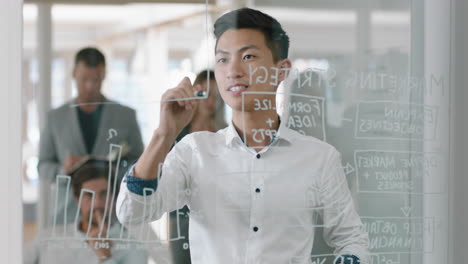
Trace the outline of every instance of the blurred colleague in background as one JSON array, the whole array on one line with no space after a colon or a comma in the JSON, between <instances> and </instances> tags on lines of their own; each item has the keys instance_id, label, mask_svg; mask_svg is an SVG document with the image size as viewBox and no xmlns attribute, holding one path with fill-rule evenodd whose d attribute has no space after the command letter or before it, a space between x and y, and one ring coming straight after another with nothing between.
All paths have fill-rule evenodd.
<instances>
[{"instance_id":1,"label":"blurred colleague in background","mask_svg":"<svg viewBox=\"0 0 468 264\"><path fill-rule=\"evenodd\" d=\"M200 101L189 124L186 126L178 136L176 140L178 142L186 135L192 132L203 131L208 131L215 132L220 129L225 128L227 124L224 119L224 103L219 94L216 82L214 71L210 70L204 70L197 74L196 78L193 84L194 86L199 85L201 86L201 90L207 93L207 98Z\"/></svg>"},{"instance_id":2,"label":"blurred colleague in background","mask_svg":"<svg viewBox=\"0 0 468 264\"><path fill-rule=\"evenodd\" d=\"M201 90L206 92L207 98L200 101L192 119L190 122L177 137L176 142L180 141L185 136L190 133L200 131L209 131L214 132L227 126L224 117L224 103L219 95L214 72L211 70L204 70L197 74L196 78L193 85L201 85ZM170 249L173 261L174 264L187 264L191 263L190 257L189 240L189 210L187 206L185 206L178 210L170 213L170 238L177 238L179 235L184 238L178 239L170 242Z\"/></svg>"},{"instance_id":3,"label":"blurred colleague in background","mask_svg":"<svg viewBox=\"0 0 468 264\"><path fill-rule=\"evenodd\" d=\"M49 112L40 139L38 168L41 184L41 192L41 210L48 210L47 214L51 214L46 201L50 184L55 182L56 174L67 174L88 155L104 157L109 154L109 144L116 144L125 146L126 157L122 157L122 163L125 159L132 161L138 158L143 149L143 145L135 111L128 107L119 104L106 98L101 92L102 84L106 75L106 61L104 56L97 48L88 47L80 50L75 56L73 74L78 94L76 98ZM58 220L63 218L65 204L60 200L58 215ZM71 201L67 208L73 212L77 206ZM72 220L72 214L68 214L67 223ZM48 223L53 216L48 215Z\"/></svg>"},{"instance_id":4,"label":"blurred colleague in background","mask_svg":"<svg viewBox=\"0 0 468 264\"><path fill-rule=\"evenodd\" d=\"M108 240L118 238L128 238L127 232L113 217L115 211L112 202L115 195L112 190L115 178L112 172L109 185L109 167L107 162L103 161L90 160L72 174L71 179L72 191L75 202L80 204L78 222L66 225L54 226L32 241L26 248L24 252L24 264L64 264L100 263L113 264L147 263L147 254L145 250L136 248L136 244L124 240L116 241ZM75 218L75 213L69 213Z\"/></svg>"}]
</instances>

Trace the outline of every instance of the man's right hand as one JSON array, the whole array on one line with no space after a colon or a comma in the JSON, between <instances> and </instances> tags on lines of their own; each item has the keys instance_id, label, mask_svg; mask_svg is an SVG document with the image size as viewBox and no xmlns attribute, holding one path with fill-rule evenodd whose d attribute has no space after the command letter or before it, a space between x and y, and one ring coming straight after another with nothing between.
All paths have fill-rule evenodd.
<instances>
[{"instance_id":1,"label":"man's right hand","mask_svg":"<svg viewBox=\"0 0 468 264\"><path fill-rule=\"evenodd\" d=\"M202 90L200 85L193 87L189 80L186 76L176 87L165 92L162 97L160 116L160 123L158 129L156 129L151 140L138 160L135 164L133 176L139 178L147 180L155 180L158 176L159 164L163 163L166 156L172 147L177 136L187 124L191 121L196 107L198 103L198 99L193 99L189 100L186 98L193 98L195 91Z\"/></svg>"},{"instance_id":2,"label":"man's right hand","mask_svg":"<svg viewBox=\"0 0 468 264\"><path fill-rule=\"evenodd\" d=\"M74 165L84 158L83 156L78 156L70 154L67 156L66 156L63 162L63 170L67 173L69 172Z\"/></svg>"},{"instance_id":3,"label":"man's right hand","mask_svg":"<svg viewBox=\"0 0 468 264\"><path fill-rule=\"evenodd\" d=\"M188 100L185 98L194 98L194 91L202 90L200 85L193 86L187 76L174 88L170 89L163 94L160 110L160 119L159 130L169 135L173 135L175 137L182 131L184 127L188 125L192 118L196 107L198 103L197 99Z\"/></svg>"}]
</instances>

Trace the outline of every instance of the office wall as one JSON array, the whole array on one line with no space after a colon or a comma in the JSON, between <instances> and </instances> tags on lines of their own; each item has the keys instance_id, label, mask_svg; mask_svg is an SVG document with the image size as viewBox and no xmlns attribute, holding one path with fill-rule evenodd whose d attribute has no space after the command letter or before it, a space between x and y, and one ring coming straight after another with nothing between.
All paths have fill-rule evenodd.
<instances>
[{"instance_id":1,"label":"office wall","mask_svg":"<svg viewBox=\"0 0 468 264\"><path fill-rule=\"evenodd\" d=\"M452 154L453 160L453 171L451 181L452 190L451 197L451 237L450 246L451 250L450 254L449 263L467 263L466 253L468 249L468 229L466 225L468 222L468 164L467 160L468 148L468 141L465 139L468 132L468 97L468 71L466 67L468 66L468 52L467 48L468 42L468 19L466 15L468 11L468 5L467 1L461 0L454 0L452 6L454 15L452 18L452 39L453 43L452 48L453 89L452 110L454 114L452 130L452 143L454 150Z\"/></svg>"},{"instance_id":2,"label":"office wall","mask_svg":"<svg viewBox=\"0 0 468 264\"><path fill-rule=\"evenodd\" d=\"M21 134L19 133L21 125L20 107L21 103L21 64L22 42L22 0L9 0L0 2L0 59L0 80L2 80L0 86L0 121L2 122L0 132L0 144L2 148L0 155L0 166L2 170L0 189L0 208L2 211L0 219L0 254L2 263L21 263L22 233L22 228L21 173Z\"/></svg>"},{"instance_id":3,"label":"office wall","mask_svg":"<svg viewBox=\"0 0 468 264\"><path fill-rule=\"evenodd\" d=\"M421 219L432 219L434 215L441 225L434 225L435 222L428 221L428 225L436 231L437 235L424 233L423 238L437 242L424 260L428 263L447 260L451 263L464 263L464 250L466 229L463 224L467 222L465 185L466 163L464 159L466 152L465 138L466 126L466 101L465 82L466 70L464 69L466 58L463 53L466 20L462 11L463 1L454 0L454 2L443 3L441 8L437 9L438 1L414 1L413 12L411 43L405 43L412 48L405 51L411 53L406 55L411 61L410 66L405 64L405 70L411 70L412 74L418 75L425 72L429 76L434 75L437 81L441 75L448 81L453 73L453 85L445 84L449 92L443 97L432 96L427 102L424 97L403 98L403 103L420 104L439 109L439 140L440 145L420 144L420 138L414 138L418 143L413 143L410 139L405 143L394 144L395 139L379 138L379 133L357 134L361 139L354 142L342 135L346 142L337 142L336 144L348 150L348 160L351 167L356 165L353 155L363 158L375 156L382 156L399 158L413 151L420 152L430 149L443 148L437 155L443 160L445 169L435 170L428 175L436 177L442 185L430 185L427 194L424 183L416 182L416 192L422 192L426 200L421 201L421 194L407 193L407 200L393 197L389 194L384 194L368 189L377 188L377 181L362 185L366 190L356 196L361 212L370 221L375 217L388 220L388 224L401 224L401 221L396 219L415 217ZM366 119L377 121L383 117L378 112L379 99L388 99L388 97L373 97L370 102L350 103L350 113L362 113ZM343 52L356 53L358 60L367 51L358 45L368 45L378 49L387 43L376 38L374 43L362 42L360 38L356 40L353 35L342 35L334 37L349 37L355 42L342 48ZM392 262L399 259L400 263L420 263L423 259L406 254L400 258L385 254L386 248L377 249L375 261L378 263L383 261L382 256L390 256ZM298 58L307 58L308 45L303 45L301 53L291 53ZM358 176L362 181L366 177L350 171L352 183ZM451 10L455 14L452 26L447 23ZM301 41L306 44L314 39L308 39L299 32L296 36L305 38ZM351 93L356 101L366 99L362 95ZM387 106L400 110L404 109L397 103L392 103ZM446 47L450 40L453 48L452 53ZM366 70L358 69L364 65L358 63L357 69L367 74ZM382 140L378 142L364 137L373 137ZM447 65L452 65L454 70L451 74ZM365 37L367 33L362 31L359 37ZM390 154L390 150L399 150L394 154ZM432 39L440 42L429 43ZM350 131L342 128L342 132ZM266 10L272 11L267 5ZM343 43L333 43L338 46ZM422 226L427 223L422 220ZM433 190L438 191L434 196ZM357 42L356 49L352 49ZM355 145L349 147L350 142ZM412 173L419 174L418 170ZM418 248L422 251L427 248ZM428 168L416 168L422 170ZM377 145L378 151L374 149ZM433 18L442 15L437 19Z\"/></svg>"}]
</instances>

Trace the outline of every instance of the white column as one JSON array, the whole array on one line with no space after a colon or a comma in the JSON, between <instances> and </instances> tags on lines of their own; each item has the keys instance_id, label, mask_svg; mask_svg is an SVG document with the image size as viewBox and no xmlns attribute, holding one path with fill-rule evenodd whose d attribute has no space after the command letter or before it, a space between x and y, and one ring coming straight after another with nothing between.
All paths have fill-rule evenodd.
<instances>
[{"instance_id":1,"label":"white column","mask_svg":"<svg viewBox=\"0 0 468 264\"><path fill-rule=\"evenodd\" d=\"M2 147L0 154L0 168L2 168L2 172L0 188L0 206L2 213L0 220L0 254L2 263L22 263L22 226L21 163L21 79L22 43L22 0L11 0L7 1L0 1L0 36L2 36L0 43L0 78L2 81L0 88L0 119L2 123L2 129L0 129L0 144Z\"/></svg>"},{"instance_id":2,"label":"white column","mask_svg":"<svg viewBox=\"0 0 468 264\"><path fill-rule=\"evenodd\" d=\"M449 231L452 225L450 221L450 202L449 197L451 193L451 163L452 159L450 141L454 140L451 134L451 109L450 96L454 87L450 85L450 68L451 58L450 54L451 34L451 6L450 1L430 0L418 0L421 4L420 8L412 12L423 12L424 32L414 32L413 35L424 40L424 49L412 50L412 54L418 57L423 63L423 74L426 78L426 89L424 99L425 105L438 107L437 140L433 141L426 141L424 145L424 153L437 152L442 158L439 166L430 171L431 178L438 182L443 192L439 194L425 194L423 212L426 219L434 219L433 233L424 232L425 249L433 252L424 256L422 263L432 264L441 263L455 263L450 260L450 241ZM431 186L430 179L425 179L424 190Z\"/></svg>"},{"instance_id":3,"label":"white column","mask_svg":"<svg viewBox=\"0 0 468 264\"><path fill-rule=\"evenodd\" d=\"M39 76L39 81L37 93L39 116L39 123L41 128L43 127L45 120L46 113L51 108L51 72L52 50L52 35L51 31L52 27L51 8L51 4L47 3L40 3L38 6L37 33L37 48Z\"/></svg>"},{"instance_id":4,"label":"white column","mask_svg":"<svg viewBox=\"0 0 468 264\"><path fill-rule=\"evenodd\" d=\"M362 1L360 5L358 6L357 11L356 37L356 45L357 51L356 49L357 58L364 60L360 62L360 67L363 68L367 66L367 60L364 59L368 57L368 53L370 50L370 44L371 46L370 39L371 30L370 19L370 5L365 2L367 1ZM364 68L360 70L365 70Z\"/></svg>"},{"instance_id":5,"label":"white column","mask_svg":"<svg viewBox=\"0 0 468 264\"><path fill-rule=\"evenodd\" d=\"M158 102L154 104L154 109L159 109L160 105L161 95L168 89L178 84L170 84L168 69L167 67L169 58L169 46L167 29L151 29L146 32L146 40L144 48L145 52L147 71L150 74L145 86L146 93L153 102ZM155 111L149 115L150 116L142 117L147 120L151 120L150 125L153 126L149 131L153 131L159 123L160 115L159 111ZM148 142L151 135L147 135L148 137L144 142Z\"/></svg>"},{"instance_id":6,"label":"white column","mask_svg":"<svg viewBox=\"0 0 468 264\"><path fill-rule=\"evenodd\" d=\"M51 72L52 50L52 36L51 29L52 31L51 4L47 3L42 3L38 5L37 35L38 47L37 53L38 57L39 81L38 88L36 92L38 109L39 124L41 131L44 126L47 112L51 106ZM40 180L39 185L39 198L37 210L37 223L40 232L47 226L47 215L49 202L50 190L48 183Z\"/></svg>"},{"instance_id":7,"label":"white column","mask_svg":"<svg viewBox=\"0 0 468 264\"><path fill-rule=\"evenodd\" d=\"M356 14L355 37L356 47L355 56L356 72L368 72L368 68L369 54L371 46L371 23L370 19L371 6L369 0L359 0L356 7ZM353 89L353 100L359 97L359 91Z\"/></svg>"}]
</instances>

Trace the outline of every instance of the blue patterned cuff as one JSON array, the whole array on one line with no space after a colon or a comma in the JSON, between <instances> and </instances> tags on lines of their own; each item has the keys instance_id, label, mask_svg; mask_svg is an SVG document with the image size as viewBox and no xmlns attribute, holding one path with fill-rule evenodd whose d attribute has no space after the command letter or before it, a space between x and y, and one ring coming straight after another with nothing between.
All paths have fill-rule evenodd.
<instances>
[{"instance_id":1,"label":"blue patterned cuff","mask_svg":"<svg viewBox=\"0 0 468 264\"><path fill-rule=\"evenodd\" d=\"M147 190L150 189L154 192L156 190L157 186L157 179L151 180L146 180L130 176L126 177L127 186L128 190L129 190L133 193L143 196L144 196L144 191L146 188L146 195L150 195L152 193Z\"/></svg>"},{"instance_id":2,"label":"blue patterned cuff","mask_svg":"<svg viewBox=\"0 0 468 264\"><path fill-rule=\"evenodd\" d=\"M134 177L132 175L134 165L135 161L129 168L124 177L124 181L127 185L127 189L131 192L135 194L143 196L145 195L144 191L146 190L146 195L150 195L152 192L156 191L158 181L157 179L151 180L147 180Z\"/></svg>"},{"instance_id":3,"label":"blue patterned cuff","mask_svg":"<svg viewBox=\"0 0 468 264\"><path fill-rule=\"evenodd\" d=\"M336 264L360 264L360 260L357 256L353 255L342 255L338 257L337 256L335 263Z\"/></svg>"}]
</instances>

